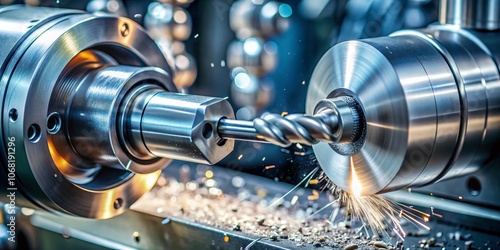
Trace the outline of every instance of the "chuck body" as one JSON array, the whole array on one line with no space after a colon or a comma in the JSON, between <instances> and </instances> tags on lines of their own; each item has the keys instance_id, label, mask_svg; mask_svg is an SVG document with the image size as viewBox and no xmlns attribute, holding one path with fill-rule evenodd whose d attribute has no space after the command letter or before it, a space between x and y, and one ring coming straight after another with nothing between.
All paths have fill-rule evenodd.
<instances>
[{"instance_id":1,"label":"chuck body","mask_svg":"<svg viewBox=\"0 0 500 250\"><path fill-rule=\"evenodd\" d=\"M173 159L212 164L220 160L232 151L234 141L223 141L217 134L216 124L221 117L234 118L233 111L226 99L178 94L173 84L171 67L155 43L140 26L126 18L111 16L94 16L81 11L45 8L37 8L16 5L0 8L0 39L2 46L0 53L0 71L1 117L0 150L2 161L0 172L1 192L15 192L17 205L32 206L52 211L93 218L108 218L121 213L154 186L161 170ZM10 201L6 195L0 195L1 199Z\"/></svg>"}]
</instances>

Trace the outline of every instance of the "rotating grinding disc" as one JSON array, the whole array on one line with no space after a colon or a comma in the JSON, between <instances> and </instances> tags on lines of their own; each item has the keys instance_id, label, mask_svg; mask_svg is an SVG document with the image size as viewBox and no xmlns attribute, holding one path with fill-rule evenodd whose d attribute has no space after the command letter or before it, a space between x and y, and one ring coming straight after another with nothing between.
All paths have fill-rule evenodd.
<instances>
[{"instance_id":1,"label":"rotating grinding disc","mask_svg":"<svg viewBox=\"0 0 500 250\"><path fill-rule=\"evenodd\" d=\"M345 42L332 47L320 60L313 73L307 95L306 110L311 115L320 100L345 95L350 96L357 100L363 111L365 120L363 125L365 130L360 142L348 154L338 148L350 145L331 145L323 142L313 146L315 154L322 169L332 182L342 189L360 195L364 195L389 191L402 188L420 181L419 179L427 176L425 169L429 162L446 166L446 156L454 151L448 144L438 146L446 148L442 151L443 157L433 153L441 148L435 147L436 133L444 128L439 126L437 113L441 110L435 106L438 98L433 94L437 87L445 88L453 94L451 98L459 98L453 85L453 77L446 64L439 54L424 42L412 37L389 37ZM435 65L426 67L426 60L433 60ZM442 72L442 78L438 80L434 75ZM456 109L447 106L443 108L451 110L456 113ZM455 131L457 127L449 127L450 133ZM419 52L423 58L417 56Z\"/></svg>"}]
</instances>

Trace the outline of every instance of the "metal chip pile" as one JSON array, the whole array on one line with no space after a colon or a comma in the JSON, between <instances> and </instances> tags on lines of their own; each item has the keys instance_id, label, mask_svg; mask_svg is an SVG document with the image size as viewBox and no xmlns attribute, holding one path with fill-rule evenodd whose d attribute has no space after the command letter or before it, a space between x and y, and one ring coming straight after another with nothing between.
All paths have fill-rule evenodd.
<instances>
[{"instance_id":1,"label":"metal chip pile","mask_svg":"<svg viewBox=\"0 0 500 250\"><path fill-rule=\"evenodd\" d=\"M156 188L134 205L134 209L164 217L175 217L203 224L223 230L240 232L249 236L263 237L273 241L287 241L297 247L324 247L342 249L395 249L395 247L382 241L378 237L368 238L356 229L350 228L348 220L333 225L328 219L329 213L325 213L309 218L310 214L318 210L318 205L311 201L297 202L293 205L289 202L280 202L276 207L268 207L271 203L265 196L265 190L257 190L254 194L244 189L239 189L236 195L229 195L225 194L207 179L197 181L179 182L174 179L168 179L161 177Z\"/></svg>"}]
</instances>

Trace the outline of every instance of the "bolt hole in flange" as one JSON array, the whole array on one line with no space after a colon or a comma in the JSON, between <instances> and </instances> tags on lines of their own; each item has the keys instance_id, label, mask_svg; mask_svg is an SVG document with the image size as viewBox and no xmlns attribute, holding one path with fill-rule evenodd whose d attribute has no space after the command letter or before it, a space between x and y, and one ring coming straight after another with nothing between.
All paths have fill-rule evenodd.
<instances>
[{"instance_id":1,"label":"bolt hole in flange","mask_svg":"<svg viewBox=\"0 0 500 250\"><path fill-rule=\"evenodd\" d=\"M120 32L123 37L124 35L124 37L128 35L130 31L129 28L129 27L127 23L124 23L120 28Z\"/></svg>"},{"instance_id":2,"label":"bolt hole in flange","mask_svg":"<svg viewBox=\"0 0 500 250\"><path fill-rule=\"evenodd\" d=\"M133 233L133 236L136 243L139 243L140 241L140 236L139 231L138 233L137 231Z\"/></svg>"},{"instance_id":3,"label":"bolt hole in flange","mask_svg":"<svg viewBox=\"0 0 500 250\"><path fill-rule=\"evenodd\" d=\"M9 111L9 118L11 122L15 122L16 121L18 117L18 113L17 109L13 108Z\"/></svg>"},{"instance_id":4,"label":"bolt hole in flange","mask_svg":"<svg viewBox=\"0 0 500 250\"><path fill-rule=\"evenodd\" d=\"M38 142L41 136L41 130L39 125L35 123L29 126L27 133L27 136L30 142L34 143Z\"/></svg>"},{"instance_id":5,"label":"bolt hole in flange","mask_svg":"<svg viewBox=\"0 0 500 250\"><path fill-rule=\"evenodd\" d=\"M59 113L55 112L53 113L51 113L47 118L47 132L51 134L55 134L60 130L62 121L60 116Z\"/></svg>"},{"instance_id":6,"label":"bolt hole in flange","mask_svg":"<svg viewBox=\"0 0 500 250\"><path fill-rule=\"evenodd\" d=\"M213 132L213 126L209 123L205 123L203 126L202 130L202 134L205 139L209 139L212 136Z\"/></svg>"},{"instance_id":7,"label":"bolt hole in flange","mask_svg":"<svg viewBox=\"0 0 500 250\"><path fill-rule=\"evenodd\" d=\"M478 196L480 194L481 190L481 184L479 180L475 177L472 177L468 179L467 183L467 187L470 194L474 196Z\"/></svg>"},{"instance_id":8,"label":"bolt hole in flange","mask_svg":"<svg viewBox=\"0 0 500 250\"><path fill-rule=\"evenodd\" d=\"M114 209L118 210L119 209L123 206L123 199L121 198L119 198L115 200L113 204Z\"/></svg>"}]
</instances>

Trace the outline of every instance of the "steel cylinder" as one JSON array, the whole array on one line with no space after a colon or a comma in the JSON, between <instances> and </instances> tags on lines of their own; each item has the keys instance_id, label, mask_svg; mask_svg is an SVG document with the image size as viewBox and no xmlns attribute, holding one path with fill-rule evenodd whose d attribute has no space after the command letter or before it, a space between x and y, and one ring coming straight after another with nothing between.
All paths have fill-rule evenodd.
<instances>
[{"instance_id":1,"label":"steel cylinder","mask_svg":"<svg viewBox=\"0 0 500 250\"><path fill-rule=\"evenodd\" d=\"M190 95L178 94L174 84L172 68L156 44L141 27L129 19L112 16L95 16L82 12L69 10L18 6L0 8L0 38L4 46L0 52L0 93L2 98L1 149L2 161L0 184L4 185L3 192L18 192L18 205L39 207L55 212L62 212L78 216L94 218L109 218L121 213L153 187L163 168L173 159L212 164L219 161L232 151L234 142L224 140L218 136L216 128L220 117L234 118L233 110L225 99Z\"/></svg>"},{"instance_id":2,"label":"steel cylinder","mask_svg":"<svg viewBox=\"0 0 500 250\"><path fill-rule=\"evenodd\" d=\"M482 32L437 25L421 30L400 31L386 37L345 42L334 46L323 57L314 70L308 94L307 109L311 114L319 101L325 98L349 96L357 100L362 108L365 119L365 138L359 149L347 155L336 152L339 146L322 143L313 146L318 161L328 177L342 189L362 195L377 193L430 184L445 179L472 173L496 156L494 149L500 134L500 82L498 54L500 43L498 32Z\"/></svg>"},{"instance_id":3,"label":"steel cylinder","mask_svg":"<svg viewBox=\"0 0 500 250\"><path fill-rule=\"evenodd\" d=\"M150 83L164 91L177 91L171 81L171 68L154 42L141 27L129 19L112 16L94 16L81 11L60 9L14 6L0 8L0 38L2 45L0 52L0 71L1 119L0 148L2 163L0 182L2 192L16 192L16 205L24 205L91 218L108 218L121 213L154 185L160 173L158 169L166 165L170 159L137 160L122 146L117 123L120 116L122 100L144 83ZM128 170L156 165L154 169L141 174ZM8 199L4 194L0 199Z\"/></svg>"},{"instance_id":4,"label":"steel cylinder","mask_svg":"<svg viewBox=\"0 0 500 250\"><path fill-rule=\"evenodd\" d=\"M200 96L162 91L163 92L144 93L147 100L138 107L132 107L133 111L130 115L137 118L129 119L132 133L133 143L137 149L141 148L153 156L164 158L170 158L206 164L215 164L224 158L233 150L234 142L225 140L220 137L217 130L218 121L223 117L234 118L234 113L228 101L222 98Z\"/></svg>"},{"instance_id":5,"label":"steel cylinder","mask_svg":"<svg viewBox=\"0 0 500 250\"><path fill-rule=\"evenodd\" d=\"M470 28L484 30L495 30L500 29L500 1L496 0L441 0L440 4L439 21L442 24L448 24L457 25L464 28Z\"/></svg>"}]
</instances>

